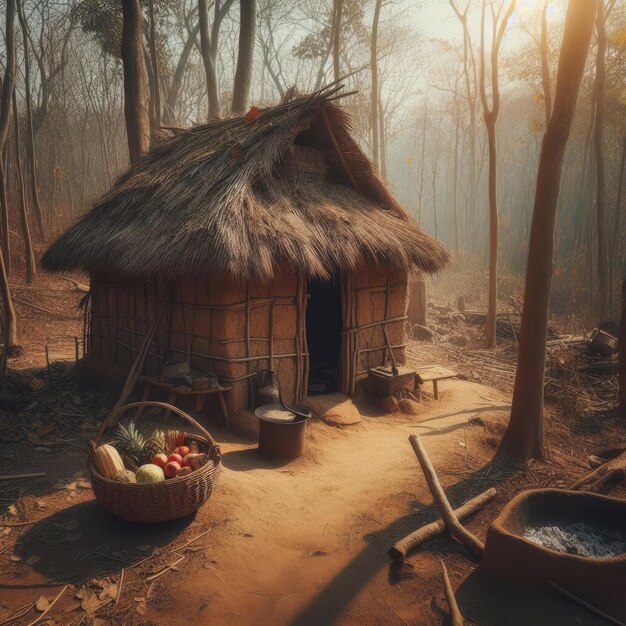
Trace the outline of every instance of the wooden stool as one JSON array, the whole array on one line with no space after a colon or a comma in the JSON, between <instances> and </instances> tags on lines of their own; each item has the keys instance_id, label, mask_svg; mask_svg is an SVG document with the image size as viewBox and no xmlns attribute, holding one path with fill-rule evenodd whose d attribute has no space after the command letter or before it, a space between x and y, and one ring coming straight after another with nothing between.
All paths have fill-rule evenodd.
<instances>
[{"instance_id":1,"label":"wooden stool","mask_svg":"<svg viewBox=\"0 0 626 626\"><path fill-rule=\"evenodd\" d=\"M426 367L416 368L417 374L418 382L423 383L431 380L433 384L433 394L435 399L438 400L439 398L438 381L443 380L450 379L458 377L458 373L452 370L439 366L424 366Z\"/></svg>"}]
</instances>

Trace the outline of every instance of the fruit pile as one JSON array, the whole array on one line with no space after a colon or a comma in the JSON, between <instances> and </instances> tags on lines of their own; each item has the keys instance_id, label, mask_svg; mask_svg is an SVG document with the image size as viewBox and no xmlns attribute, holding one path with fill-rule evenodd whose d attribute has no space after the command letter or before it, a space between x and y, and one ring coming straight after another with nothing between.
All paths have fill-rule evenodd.
<instances>
[{"instance_id":1,"label":"fruit pile","mask_svg":"<svg viewBox=\"0 0 626 626\"><path fill-rule=\"evenodd\" d=\"M114 441L97 447L94 456L95 467L103 477L126 483L152 483L187 475L208 463L209 456L199 450L198 444L193 440L186 446L187 433L171 430L155 430L149 438L144 438L132 420L127 427L120 424L114 432Z\"/></svg>"}]
</instances>

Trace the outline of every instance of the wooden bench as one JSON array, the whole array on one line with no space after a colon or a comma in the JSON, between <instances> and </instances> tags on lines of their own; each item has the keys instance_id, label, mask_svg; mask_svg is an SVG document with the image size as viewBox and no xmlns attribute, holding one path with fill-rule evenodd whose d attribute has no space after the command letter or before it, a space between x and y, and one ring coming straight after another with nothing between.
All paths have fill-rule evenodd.
<instances>
[{"instance_id":1,"label":"wooden bench","mask_svg":"<svg viewBox=\"0 0 626 626\"><path fill-rule=\"evenodd\" d=\"M441 380L451 379L459 376L459 374L453 370L439 366L434 365L430 366L420 367L416 368L418 382L423 383L431 380L433 384L433 394L435 399L438 400L439 398L438 382Z\"/></svg>"},{"instance_id":2,"label":"wooden bench","mask_svg":"<svg viewBox=\"0 0 626 626\"><path fill-rule=\"evenodd\" d=\"M202 388L198 389L182 385L175 385L161 380L155 376L142 376L139 380L145 384L142 401L148 400L153 387L168 389L168 394L167 403L175 406L178 395L196 395L196 403L195 407L196 411L201 411L204 407L206 403L206 398L208 395L217 394L217 396L225 426L229 429L229 416L226 404L223 396L223 392L229 391L233 388L230 386L220 386L208 388Z\"/></svg>"}]
</instances>

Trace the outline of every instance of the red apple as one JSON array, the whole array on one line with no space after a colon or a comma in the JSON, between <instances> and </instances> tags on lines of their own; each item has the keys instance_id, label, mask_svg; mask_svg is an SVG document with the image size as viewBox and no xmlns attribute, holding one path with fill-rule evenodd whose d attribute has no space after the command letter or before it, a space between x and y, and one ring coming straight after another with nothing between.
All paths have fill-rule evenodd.
<instances>
[{"instance_id":1,"label":"red apple","mask_svg":"<svg viewBox=\"0 0 626 626\"><path fill-rule=\"evenodd\" d=\"M189 461L185 461L184 459L182 466L183 467L188 467L192 469L193 471L193 467L192 465Z\"/></svg>"},{"instance_id":2,"label":"red apple","mask_svg":"<svg viewBox=\"0 0 626 626\"><path fill-rule=\"evenodd\" d=\"M184 458L186 456L190 453L190 451L189 447L185 446L179 446L175 451L175 453L179 454L180 456Z\"/></svg>"},{"instance_id":3,"label":"red apple","mask_svg":"<svg viewBox=\"0 0 626 626\"><path fill-rule=\"evenodd\" d=\"M167 462L175 462L182 466L183 461L183 457L180 454L174 453L168 457Z\"/></svg>"},{"instance_id":4,"label":"red apple","mask_svg":"<svg viewBox=\"0 0 626 626\"><path fill-rule=\"evenodd\" d=\"M164 468L164 473L167 478L172 478L176 476L181 469L181 465L175 461L168 461Z\"/></svg>"},{"instance_id":5,"label":"red apple","mask_svg":"<svg viewBox=\"0 0 626 626\"><path fill-rule=\"evenodd\" d=\"M151 463L160 467L160 468L164 468L168 461L168 457L163 453L159 453L152 458Z\"/></svg>"}]
</instances>

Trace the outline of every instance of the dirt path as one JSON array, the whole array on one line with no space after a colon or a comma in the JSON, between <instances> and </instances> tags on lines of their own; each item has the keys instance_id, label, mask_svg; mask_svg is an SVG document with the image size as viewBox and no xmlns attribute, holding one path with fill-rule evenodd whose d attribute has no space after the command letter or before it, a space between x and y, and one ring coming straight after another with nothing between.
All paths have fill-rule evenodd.
<instances>
[{"instance_id":1,"label":"dirt path","mask_svg":"<svg viewBox=\"0 0 626 626\"><path fill-rule=\"evenodd\" d=\"M235 444L223 445L224 470L218 490L199 515L202 522L229 520L210 534L204 564L196 562L168 580L166 599L151 616L159 624L184 617L188 623L199 623L199 617L213 624L324 624L335 623L368 624L385 623L396 610L407 622L419 607L410 596L403 597L387 580L389 561L386 552L391 543L419 524L414 512L428 507L430 500L407 438L412 431L423 435L430 454L446 483L445 469L465 467L466 449L482 459L485 453L480 437L484 435L484 426L467 424L476 415L489 424L505 418L508 402L501 393L469 382L451 381L443 384L443 400L429 403L419 418L365 415L362 425L339 431L316 421L310 425L306 456L281 468L259 459L255 449Z\"/></svg>"}]
</instances>

